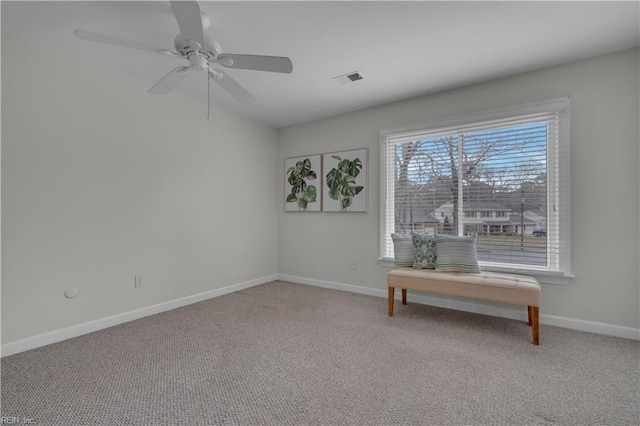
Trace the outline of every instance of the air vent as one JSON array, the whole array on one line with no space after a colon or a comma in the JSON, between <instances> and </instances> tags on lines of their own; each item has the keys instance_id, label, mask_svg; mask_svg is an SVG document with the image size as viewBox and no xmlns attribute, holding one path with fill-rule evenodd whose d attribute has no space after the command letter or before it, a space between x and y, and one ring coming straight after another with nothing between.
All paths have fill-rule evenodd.
<instances>
[{"instance_id":1,"label":"air vent","mask_svg":"<svg viewBox=\"0 0 640 426\"><path fill-rule=\"evenodd\" d=\"M354 82L360 80L362 80L362 77L360 73L356 71L353 72L332 78L334 79L332 80L339 84L345 84Z\"/></svg>"}]
</instances>

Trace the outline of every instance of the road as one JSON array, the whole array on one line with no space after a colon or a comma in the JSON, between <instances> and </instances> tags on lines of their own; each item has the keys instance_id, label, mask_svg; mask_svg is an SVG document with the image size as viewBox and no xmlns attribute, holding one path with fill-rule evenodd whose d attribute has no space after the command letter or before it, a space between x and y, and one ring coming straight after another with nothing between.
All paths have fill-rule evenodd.
<instances>
[{"instance_id":1,"label":"road","mask_svg":"<svg viewBox=\"0 0 640 426\"><path fill-rule=\"evenodd\" d=\"M483 244L479 242L477 248L477 256L479 261L518 264L523 264L539 266L547 266L547 256L545 251L535 250L529 250L525 249L521 251L519 248L507 249L487 244Z\"/></svg>"}]
</instances>

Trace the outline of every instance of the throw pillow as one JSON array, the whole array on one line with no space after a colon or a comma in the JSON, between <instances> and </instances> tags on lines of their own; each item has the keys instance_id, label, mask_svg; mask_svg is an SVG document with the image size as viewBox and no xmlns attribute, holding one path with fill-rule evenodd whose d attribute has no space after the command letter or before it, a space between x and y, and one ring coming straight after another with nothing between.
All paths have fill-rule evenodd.
<instances>
[{"instance_id":1,"label":"throw pillow","mask_svg":"<svg viewBox=\"0 0 640 426\"><path fill-rule=\"evenodd\" d=\"M478 264L476 250L476 241L475 237L463 237L443 235L438 235L435 237L437 256L437 264L436 271L461 272L480 272Z\"/></svg>"},{"instance_id":2,"label":"throw pillow","mask_svg":"<svg viewBox=\"0 0 640 426\"><path fill-rule=\"evenodd\" d=\"M412 266L414 261L414 249L412 239L410 236L396 234L392 232L391 236L394 244L395 267L408 266Z\"/></svg>"},{"instance_id":3,"label":"throw pillow","mask_svg":"<svg viewBox=\"0 0 640 426\"><path fill-rule=\"evenodd\" d=\"M428 234L416 233L412 233L413 246L414 252L413 267L416 269L435 269L436 267L437 254L436 249L436 244L433 236Z\"/></svg>"}]
</instances>

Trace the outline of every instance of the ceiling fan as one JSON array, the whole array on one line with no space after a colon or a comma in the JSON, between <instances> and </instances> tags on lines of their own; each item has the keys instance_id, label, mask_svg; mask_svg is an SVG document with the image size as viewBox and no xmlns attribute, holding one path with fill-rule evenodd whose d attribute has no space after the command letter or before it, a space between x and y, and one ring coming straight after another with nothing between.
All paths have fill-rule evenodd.
<instances>
[{"instance_id":1,"label":"ceiling fan","mask_svg":"<svg viewBox=\"0 0 640 426\"><path fill-rule=\"evenodd\" d=\"M185 59L190 63L185 66L176 67L149 89L149 93L160 94L166 94L194 71L206 71L207 75L208 103L208 119L210 119L210 89L209 85L212 80L239 102L244 103L255 101L254 97L217 65L232 69L241 69L282 73L291 73L293 68L291 60L285 57L223 53L219 44L209 37L205 37L204 31L209 25L209 18L200 8L196 1L170 1L180 32L174 40L175 51L145 43L78 29L74 31L75 35L82 39L126 47Z\"/></svg>"}]
</instances>

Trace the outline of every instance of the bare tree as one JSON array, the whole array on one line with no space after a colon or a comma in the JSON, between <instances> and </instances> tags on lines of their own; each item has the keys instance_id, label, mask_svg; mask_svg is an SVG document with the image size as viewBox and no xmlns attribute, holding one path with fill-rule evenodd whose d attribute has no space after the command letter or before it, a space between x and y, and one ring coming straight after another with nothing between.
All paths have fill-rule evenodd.
<instances>
[{"instance_id":1,"label":"bare tree","mask_svg":"<svg viewBox=\"0 0 640 426\"><path fill-rule=\"evenodd\" d=\"M457 230L460 220L458 213L460 189L475 187L477 191L494 194L503 193L507 200L516 187L521 188L525 180L535 181L544 171L540 164L535 164L524 155L522 163L514 168L514 161L527 145L527 141L514 142L513 138L490 137L480 134L466 134L458 133L430 139L399 144L395 157L397 174L396 187L396 229L403 230L413 223L413 211L418 206L432 205L434 211L436 207L434 188L438 193L439 201L450 201L454 207L450 221L453 230ZM424 186L426 191L431 191L430 204L423 191ZM443 200L442 187L448 194ZM484 200L490 197L486 194ZM477 200L481 200L478 193Z\"/></svg>"},{"instance_id":2,"label":"bare tree","mask_svg":"<svg viewBox=\"0 0 640 426\"><path fill-rule=\"evenodd\" d=\"M406 224L413 224L413 209L411 205L413 196L413 185L409 178L409 172L411 161L419 154L423 141L416 141L401 144L400 149L396 151L395 162L396 160L396 169L398 173L396 184L396 200L395 204L397 207L395 213L395 225L396 230L405 230Z\"/></svg>"},{"instance_id":3,"label":"bare tree","mask_svg":"<svg viewBox=\"0 0 640 426\"><path fill-rule=\"evenodd\" d=\"M461 134L448 136L432 139L428 147L424 145L425 159L431 167L431 173L441 182L445 184L451 195L451 200L453 205L452 222L453 229L457 229L459 221L458 214L460 182L461 176L464 181L468 181L481 172L483 164L496 157L518 149L516 145L506 142L502 139L496 139L492 141L479 141L477 137ZM465 144L474 148L472 149L465 148Z\"/></svg>"},{"instance_id":4,"label":"bare tree","mask_svg":"<svg viewBox=\"0 0 640 426\"><path fill-rule=\"evenodd\" d=\"M507 169L503 167L502 168L490 167L483 165L479 165L477 170L480 178L490 185L494 194L501 190L505 186L507 173Z\"/></svg>"}]
</instances>

